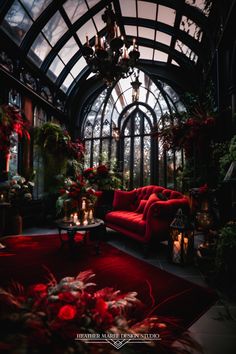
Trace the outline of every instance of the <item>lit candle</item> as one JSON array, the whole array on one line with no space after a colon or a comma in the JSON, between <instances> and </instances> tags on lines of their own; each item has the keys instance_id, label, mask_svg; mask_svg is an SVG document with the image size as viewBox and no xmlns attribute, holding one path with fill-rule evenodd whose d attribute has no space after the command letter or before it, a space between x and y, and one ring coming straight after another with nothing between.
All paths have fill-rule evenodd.
<instances>
[{"instance_id":1,"label":"lit candle","mask_svg":"<svg viewBox=\"0 0 236 354\"><path fill-rule=\"evenodd\" d=\"M82 202L82 210L85 210L86 208L86 203L84 199Z\"/></svg>"},{"instance_id":2,"label":"lit candle","mask_svg":"<svg viewBox=\"0 0 236 354\"><path fill-rule=\"evenodd\" d=\"M88 220L84 220L83 223L83 225L87 225L88 224Z\"/></svg>"},{"instance_id":3,"label":"lit candle","mask_svg":"<svg viewBox=\"0 0 236 354\"><path fill-rule=\"evenodd\" d=\"M89 211L88 219L91 221L93 220L93 211L91 208Z\"/></svg>"},{"instance_id":4,"label":"lit candle","mask_svg":"<svg viewBox=\"0 0 236 354\"><path fill-rule=\"evenodd\" d=\"M0 199L1 202L5 201L4 200L4 196L5 195L1 194Z\"/></svg>"},{"instance_id":5,"label":"lit candle","mask_svg":"<svg viewBox=\"0 0 236 354\"><path fill-rule=\"evenodd\" d=\"M176 263L180 263L181 257L180 258L181 249L181 245L179 241L174 241L173 248L173 261Z\"/></svg>"},{"instance_id":6,"label":"lit candle","mask_svg":"<svg viewBox=\"0 0 236 354\"><path fill-rule=\"evenodd\" d=\"M117 28L117 37L120 37L120 29L118 25Z\"/></svg>"},{"instance_id":7,"label":"lit candle","mask_svg":"<svg viewBox=\"0 0 236 354\"><path fill-rule=\"evenodd\" d=\"M118 31L117 26L115 23L114 30L114 37L116 38L118 35Z\"/></svg>"},{"instance_id":8,"label":"lit candle","mask_svg":"<svg viewBox=\"0 0 236 354\"><path fill-rule=\"evenodd\" d=\"M188 248L188 238L184 238L184 250L185 254L187 254Z\"/></svg>"},{"instance_id":9,"label":"lit candle","mask_svg":"<svg viewBox=\"0 0 236 354\"><path fill-rule=\"evenodd\" d=\"M124 45L123 54L123 59L128 59L128 51L126 47Z\"/></svg>"},{"instance_id":10,"label":"lit candle","mask_svg":"<svg viewBox=\"0 0 236 354\"><path fill-rule=\"evenodd\" d=\"M104 39L102 36L100 40L100 45L101 49L104 49Z\"/></svg>"}]
</instances>

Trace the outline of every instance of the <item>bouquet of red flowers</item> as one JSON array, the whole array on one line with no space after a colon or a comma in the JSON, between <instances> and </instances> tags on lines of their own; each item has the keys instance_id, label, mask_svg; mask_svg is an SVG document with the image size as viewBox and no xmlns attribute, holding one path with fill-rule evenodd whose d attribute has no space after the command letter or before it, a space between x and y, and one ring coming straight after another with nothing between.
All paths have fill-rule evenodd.
<instances>
[{"instance_id":1,"label":"bouquet of red flowers","mask_svg":"<svg viewBox=\"0 0 236 354\"><path fill-rule=\"evenodd\" d=\"M8 105L0 105L0 151L4 151L5 153L9 153L12 135L15 132L20 138L24 137L28 140L30 140L30 136L28 131L29 127L29 123L27 119L17 107Z\"/></svg>"},{"instance_id":2,"label":"bouquet of red flowers","mask_svg":"<svg viewBox=\"0 0 236 354\"><path fill-rule=\"evenodd\" d=\"M63 208L64 204L65 201L70 202L70 204L71 212L76 211L77 211L79 201L83 198L85 198L93 204L96 200L96 198L95 191L89 186L87 184L84 179L82 175L78 175L73 179L69 177L68 177L64 179L63 186L59 191L60 195L57 200L56 205L57 212L59 215Z\"/></svg>"},{"instance_id":3,"label":"bouquet of red flowers","mask_svg":"<svg viewBox=\"0 0 236 354\"><path fill-rule=\"evenodd\" d=\"M109 169L106 165L102 164L95 167L85 169L83 172L83 175L90 185L98 190L110 190L118 188L120 188L121 184L121 183L120 179L116 176L114 172Z\"/></svg>"},{"instance_id":4,"label":"bouquet of red flowers","mask_svg":"<svg viewBox=\"0 0 236 354\"><path fill-rule=\"evenodd\" d=\"M172 344L178 335L174 331L178 328L172 321L154 316L148 316L139 322L133 317L134 309L142 308L136 292L130 292L123 294L119 291L112 288L94 289L95 284L91 280L94 276L91 270L81 272L75 277L65 277L58 282L50 272L48 283L40 283L33 285L26 289L20 284L15 284L11 290L0 289L0 323L1 327L0 338L0 350L7 354L19 353L23 354L32 353L36 354L43 353L57 354L74 353L114 353L114 349L108 342L104 344L87 344L86 339L77 341L77 334L92 334L96 335L103 334L135 334L158 333L162 340L139 345L141 351L147 353L184 353L179 346L173 348ZM194 344L186 335L180 339L185 344ZM129 353L137 353L137 347L133 348L129 345ZM184 352L188 353L186 346Z\"/></svg>"}]
</instances>

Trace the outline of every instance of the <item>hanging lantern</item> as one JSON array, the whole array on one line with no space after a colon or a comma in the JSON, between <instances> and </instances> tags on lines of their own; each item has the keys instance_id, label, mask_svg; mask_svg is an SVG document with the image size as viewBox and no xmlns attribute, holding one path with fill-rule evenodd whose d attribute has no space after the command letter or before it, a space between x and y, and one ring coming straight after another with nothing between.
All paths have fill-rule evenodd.
<instances>
[{"instance_id":1,"label":"hanging lantern","mask_svg":"<svg viewBox=\"0 0 236 354\"><path fill-rule=\"evenodd\" d=\"M170 252L170 260L174 263L183 265L184 264L193 262L194 250L194 230L193 226L189 221L187 217L183 214L182 209L178 209L175 217L170 226L169 250Z\"/></svg>"}]
</instances>

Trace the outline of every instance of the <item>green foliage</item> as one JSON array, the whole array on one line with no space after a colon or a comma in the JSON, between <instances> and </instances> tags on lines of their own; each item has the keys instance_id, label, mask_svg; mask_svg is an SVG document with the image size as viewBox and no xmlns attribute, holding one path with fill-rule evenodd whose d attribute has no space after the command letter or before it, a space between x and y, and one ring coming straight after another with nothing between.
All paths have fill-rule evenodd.
<instances>
[{"instance_id":1,"label":"green foliage","mask_svg":"<svg viewBox=\"0 0 236 354\"><path fill-rule=\"evenodd\" d=\"M233 161L236 161L236 135L234 136L233 136L230 142L226 142L225 145L224 151L222 149L222 152L224 152L223 156L222 155L219 159L219 163L221 180L223 180L224 177L230 165Z\"/></svg>"},{"instance_id":2,"label":"green foliage","mask_svg":"<svg viewBox=\"0 0 236 354\"><path fill-rule=\"evenodd\" d=\"M64 154L66 149L65 149L68 141L70 138L68 134L59 124L52 122L46 122L40 127L35 128L34 135L35 133L35 143L40 147L43 154L44 155L48 153L53 154L57 153Z\"/></svg>"},{"instance_id":3,"label":"green foliage","mask_svg":"<svg viewBox=\"0 0 236 354\"><path fill-rule=\"evenodd\" d=\"M220 236L217 244L216 251L215 265L216 267L216 273L222 276L226 276L231 277L234 273L235 275L235 269L236 261L235 263L236 247L236 223L234 222L230 222L220 230Z\"/></svg>"}]
</instances>

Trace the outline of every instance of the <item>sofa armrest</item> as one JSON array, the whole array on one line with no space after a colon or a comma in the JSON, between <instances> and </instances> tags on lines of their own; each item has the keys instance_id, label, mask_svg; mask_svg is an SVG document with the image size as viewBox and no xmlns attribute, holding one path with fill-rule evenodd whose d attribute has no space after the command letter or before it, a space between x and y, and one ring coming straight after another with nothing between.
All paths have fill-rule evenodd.
<instances>
[{"instance_id":1,"label":"sofa armrest","mask_svg":"<svg viewBox=\"0 0 236 354\"><path fill-rule=\"evenodd\" d=\"M183 197L183 198L164 201L158 201L153 203L150 207L147 214L146 224L145 241L149 242L152 237L158 238L160 240L167 240L168 238L169 227L176 214L177 211L180 207L186 214L189 210L189 204L187 198Z\"/></svg>"},{"instance_id":2,"label":"sofa armrest","mask_svg":"<svg viewBox=\"0 0 236 354\"><path fill-rule=\"evenodd\" d=\"M156 218L167 219L174 218L175 214L176 214L177 210L181 208L183 212L188 214L190 209L188 199L184 197L183 198L177 199L172 199L165 201L158 201L152 204L149 209L148 211L147 218L149 221L153 218L158 219Z\"/></svg>"}]
</instances>

